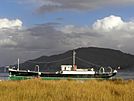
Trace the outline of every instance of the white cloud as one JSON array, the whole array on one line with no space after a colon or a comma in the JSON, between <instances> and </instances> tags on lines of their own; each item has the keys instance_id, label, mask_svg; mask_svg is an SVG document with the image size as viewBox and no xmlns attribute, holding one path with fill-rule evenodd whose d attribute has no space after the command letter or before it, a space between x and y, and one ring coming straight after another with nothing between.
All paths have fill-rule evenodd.
<instances>
[{"instance_id":1,"label":"white cloud","mask_svg":"<svg viewBox=\"0 0 134 101\"><path fill-rule=\"evenodd\" d=\"M2 18L4 19L0 19L0 29L20 29L22 26L22 21L18 19L12 20L6 19L8 18Z\"/></svg>"},{"instance_id":2,"label":"white cloud","mask_svg":"<svg viewBox=\"0 0 134 101\"><path fill-rule=\"evenodd\" d=\"M126 34L129 33L134 32L134 21L130 21L126 22L128 21L123 21L121 17L112 15L107 17L106 17L102 19L97 20L92 26L93 30L101 32L107 32L107 33L116 31L121 32L125 32Z\"/></svg>"},{"instance_id":3,"label":"white cloud","mask_svg":"<svg viewBox=\"0 0 134 101\"><path fill-rule=\"evenodd\" d=\"M96 21L93 25L93 29L97 31L100 31L109 32L113 30L119 30L123 27L125 23L122 21L121 17L116 16L112 15L108 17L106 17L104 18Z\"/></svg>"},{"instance_id":4,"label":"white cloud","mask_svg":"<svg viewBox=\"0 0 134 101\"><path fill-rule=\"evenodd\" d=\"M0 19L0 47L12 47L16 46L18 42L17 43L17 39L18 39L20 35L19 36L20 31L22 28L22 21L18 19L12 20L6 19L8 18L2 18L4 19Z\"/></svg>"},{"instance_id":5,"label":"white cloud","mask_svg":"<svg viewBox=\"0 0 134 101\"><path fill-rule=\"evenodd\" d=\"M94 22L92 26L85 26L79 27L72 25L66 25L63 27L59 28L59 29L63 34L64 32L65 37L63 42L67 45L74 46L72 47L87 46L91 46L89 45L95 46L111 48L118 49L127 50L133 46L130 45L130 41L134 43L133 37L134 39L134 21L124 21L120 16L110 15L110 16L99 19ZM133 50L134 52L134 49Z\"/></svg>"},{"instance_id":6,"label":"white cloud","mask_svg":"<svg viewBox=\"0 0 134 101\"><path fill-rule=\"evenodd\" d=\"M65 26L61 28L60 27L60 31L62 31L64 33L86 33L92 31L89 29L91 28L87 26L83 27L79 27L72 25L67 25Z\"/></svg>"},{"instance_id":7,"label":"white cloud","mask_svg":"<svg viewBox=\"0 0 134 101\"><path fill-rule=\"evenodd\" d=\"M123 37L129 38L130 37L134 35L133 33L134 31L134 21L128 21L130 22L123 21L121 17L112 15L109 16L101 19L98 19L98 20L94 22L92 26L86 26L88 25L80 27L72 25L66 25L63 27L57 29L64 33L69 34L73 34L84 33L82 34L87 33L89 33L91 36L91 33L94 34L95 37L97 34L97 33L101 35L111 35L109 34L116 36L114 35L119 35L119 34Z\"/></svg>"},{"instance_id":8,"label":"white cloud","mask_svg":"<svg viewBox=\"0 0 134 101\"><path fill-rule=\"evenodd\" d=\"M17 45L17 43L9 38L5 39L0 40L0 46L5 46L8 47L6 46L11 47L13 46L13 47Z\"/></svg>"},{"instance_id":9,"label":"white cloud","mask_svg":"<svg viewBox=\"0 0 134 101\"><path fill-rule=\"evenodd\" d=\"M98 20L94 22L92 26L84 26L80 27L72 25L65 25L64 27L58 28L58 30L65 34L67 35L65 36L69 36L75 38L73 37L86 36L94 37L98 37L102 36L100 37L110 38L116 40L120 40L124 39L123 40L127 38L128 39L129 37L129 39L134 37L134 22L132 21L127 22L122 20L122 18L118 16L110 15L110 16L100 19L98 19Z\"/></svg>"},{"instance_id":10,"label":"white cloud","mask_svg":"<svg viewBox=\"0 0 134 101\"><path fill-rule=\"evenodd\" d=\"M134 36L134 21L130 21L126 22L128 21L123 21L121 17L112 15L107 17L106 17L102 19L97 20L92 26L93 30L97 32L98 33L102 34L106 36L110 36L110 37L115 39L126 38L133 38Z\"/></svg>"}]
</instances>

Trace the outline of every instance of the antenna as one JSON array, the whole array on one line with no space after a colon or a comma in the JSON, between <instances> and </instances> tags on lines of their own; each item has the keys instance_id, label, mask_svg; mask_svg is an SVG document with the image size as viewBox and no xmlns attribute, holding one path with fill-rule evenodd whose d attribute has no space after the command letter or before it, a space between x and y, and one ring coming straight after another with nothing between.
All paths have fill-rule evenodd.
<instances>
[{"instance_id":1,"label":"antenna","mask_svg":"<svg viewBox=\"0 0 134 101\"><path fill-rule=\"evenodd\" d=\"M17 70L19 71L19 57L18 60L18 66Z\"/></svg>"}]
</instances>

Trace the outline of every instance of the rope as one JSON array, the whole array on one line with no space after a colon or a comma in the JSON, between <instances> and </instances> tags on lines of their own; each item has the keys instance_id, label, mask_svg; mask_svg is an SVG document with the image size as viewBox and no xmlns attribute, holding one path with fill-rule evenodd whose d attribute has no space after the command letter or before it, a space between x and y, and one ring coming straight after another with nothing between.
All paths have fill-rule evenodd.
<instances>
[{"instance_id":1,"label":"rope","mask_svg":"<svg viewBox=\"0 0 134 101\"><path fill-rule=\"evenodd\" d=\"M78 57L76 57L77 59L81 61L90 65L96 66L97 67L101 67L101 66L90 62L86 60L82 59Z\"/></svg>"},{"instance_id":2,"label":"rope","mask_svg":"<svg viewBox=\"0 0 134 101\"><path fill-rule=\"evenodd\" d=\"M47 61L43 62L34 61L30 60L26 62L35 63L42 64L42 63L46 64L59 62L72 58L73 57L66 57L68 58L64 58L59 60L46 62ZM101 67L101 66L88 61L80 58L78 57L75 58L87 64L92 65L97 67Z\"/></svg>"},{"instance_id":3,"label":"rope","mask_svg":"<svg viewBox=\"0 0 134 101\"><path fill-rule=\"evenodd\" d=\"M64 58L59 60L46 62L39 62L30 60L26 62L35 63L39 63L40 64L45 63L46 64L59 62L72 58L73 57L66 57L68 58Z\"/></svg>"}]
</instances>

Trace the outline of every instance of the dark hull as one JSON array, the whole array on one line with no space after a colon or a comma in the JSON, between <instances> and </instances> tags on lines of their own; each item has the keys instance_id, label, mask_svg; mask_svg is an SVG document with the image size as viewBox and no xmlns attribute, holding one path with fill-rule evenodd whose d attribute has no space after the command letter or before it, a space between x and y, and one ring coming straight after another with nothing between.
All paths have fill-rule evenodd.
<instances>
[{"instance_id":1,"label":"dark hull","mask_svg":"<svg viewBox=\"0 0 134 101\"><path fill-rule=\"evenodd\" d=\"M20 78L24 79L28 79L35 78L39 77L43 79L93 79L91 78L100 79L107 79L112 77L116 75L116 73L105 73L101 74L97 73L93 74L62 74L53 72L49 73L51 72L42 72L38 73L40 72L29 71L31 72L27 71L9 71L10 79L14 79L17 78L22 79Z\"/></svg>"}]
</instances>

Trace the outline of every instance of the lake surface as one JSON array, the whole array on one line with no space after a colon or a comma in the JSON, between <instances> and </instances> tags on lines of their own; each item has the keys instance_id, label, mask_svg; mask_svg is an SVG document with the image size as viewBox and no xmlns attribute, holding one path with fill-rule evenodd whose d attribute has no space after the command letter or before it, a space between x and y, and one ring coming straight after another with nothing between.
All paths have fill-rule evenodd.
<instances>
[{"instance_id":1,"label":"lake surface","mask_svg":"<svg viewBox=\"0 0 134 101\"><path fill-rule=\"evenodd\" d=\"M8 80L9 73L8 75L8 73L0 73L0 80Z\"/></svg>"},{"instance_id":2,"label":"lake surface","mask_svg":"<svg viewBox=\"0 0 134 101\"><path fill-rule=\"evenodd\" d=\"M126 71L128 72L118 72L116 76L114 77L125 79L129 80L127 79L133 79L134 81L134 72L130 72Z\"/></svg>"},{"instance_id":3,"label":"lake surface","mask_svg":"<svg viewBox=\"0 0 134 101\"><path fill-rule=\"evenodd\" d=\"M116 78L125 79L126 80L133 79L134 81L134 72L130 72L126 71L128 72L118 72L116 76L114 77ZM0 80L8 80L8 78L9 74L7 73L0 73Z\"/></svg>"}]
</instances>

